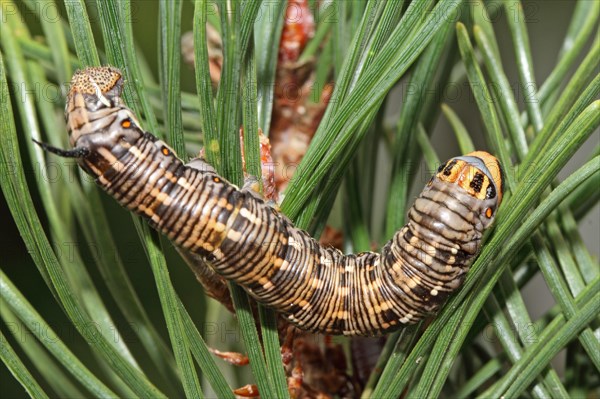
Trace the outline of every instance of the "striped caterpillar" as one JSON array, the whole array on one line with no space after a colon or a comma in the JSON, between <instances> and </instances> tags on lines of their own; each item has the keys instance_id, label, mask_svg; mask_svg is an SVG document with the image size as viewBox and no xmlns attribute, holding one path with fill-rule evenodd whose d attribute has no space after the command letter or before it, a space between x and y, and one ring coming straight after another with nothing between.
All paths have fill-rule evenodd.
<instances>
[{"instance_id":1,"label":"striped caterpillar","mask_svg":"<svg viewBox=\"0 0 600 399\"><path fill-rule=\"evenodd\" d=\"M146 218L152 227L164 234L179 248L201 258L219 275L240 285L258 301L273 308L301 329L330 334L359 335L380 335L416 322L437 310L449 295L460 286L478 251L483 232L492 224L502 196L502 180L500 164L492 155L480 151L454 158L441 165L408 212L408 221L378 253L368 252L346 255L335 249L322 246L306 232L295 227L289 220L247 189L239 189L222 178L206 163L198 158L185 165L164 142L142 129L132 111L124 105L120 97L123 81L120 71L111 67L97 67L77 72L72 79L65 111L72 150L64 150L41 144L47 150L60 156L76 158L80 167L95 178L97 183L124 207Z\"/></svg>"}]
</instances>

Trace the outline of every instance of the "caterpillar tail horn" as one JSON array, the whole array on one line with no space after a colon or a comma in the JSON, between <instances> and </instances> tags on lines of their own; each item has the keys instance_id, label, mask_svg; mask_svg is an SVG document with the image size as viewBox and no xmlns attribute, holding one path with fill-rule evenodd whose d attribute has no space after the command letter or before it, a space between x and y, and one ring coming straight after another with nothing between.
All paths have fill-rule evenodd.
<instances>
[{"instance_id":1,"label":"caterpillar tail horn","mask_svg":"<svg viewBox=\"0 0 600 399\"><path fill-rule=\"evenodd\" d=\"M74 148L70 150L66 150L51 146L51 145L32 139L32 141L38 145L43 149L47 151L62 157L69 158L84 158L88 156L90 152L88 148L84 147L80 147Z\"/></svg>"}]
</instances>

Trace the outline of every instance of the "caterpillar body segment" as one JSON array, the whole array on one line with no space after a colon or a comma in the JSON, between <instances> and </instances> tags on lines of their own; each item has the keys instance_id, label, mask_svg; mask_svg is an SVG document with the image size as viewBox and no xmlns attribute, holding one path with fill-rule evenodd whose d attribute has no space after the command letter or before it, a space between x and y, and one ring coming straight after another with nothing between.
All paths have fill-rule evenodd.
<instances>
[{"instance_id":1,"label":"caterpillar body segment","mask_svg":"<svg viewBox=\"0 0 600 399\"><path fill-rule=\"evenodd\" d=\"M74 75L68 97L66 115L72 149L67 151L44 146L59 155L76 157L81 167L95 178L97 183L123 206L147 219L150 224L192 257L204 260L219 275L240 285L258 301L277 310L299 328L315 332L350 335L380 335L413 323L438 310L448 296L460 286L479 249L483 233L492 223L502 195L501 167L495 157L485 152L476 152L451 159L440 167L408 212L408 221L378 253L370 252L345 255L336 249L322 246L306 232L295 227L286 217L246 190L240 190L222 178L201 160L195 160L186 166L165 143L141 129L135 116L119 99L123 82L120 72L113 67L87 68Z\"/></svg>"}]
</instances>

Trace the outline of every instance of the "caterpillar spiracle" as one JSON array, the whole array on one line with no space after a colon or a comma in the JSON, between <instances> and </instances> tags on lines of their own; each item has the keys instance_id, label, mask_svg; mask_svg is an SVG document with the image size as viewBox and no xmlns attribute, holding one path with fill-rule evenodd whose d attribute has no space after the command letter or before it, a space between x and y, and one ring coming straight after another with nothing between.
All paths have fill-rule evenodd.
<instances>
[{"instance_id":1,"label":"caterpillar spiracle","mask_svg":"<svg viewBox=\"0 0 600 399\"><path fill-rule=\"evenodd\" d=\"M380 335L414 323L438 310L450 293L459 288L478 251L483 233L492 224L502 197L502 174L499 162L490 154L480 151L453 158L441 165L408 212L408 221L378 253L370 252L345 255L333 248L323 246L254 194L230 184L199 158L185 165L166 144L141 128L137 118L120 98L123 82L121 71L111 67L94 67L77 72L72 78L65 111L71 149L64 150L41 144L45 149L60 156L76 158L81 168L96 179L97 184L126 208L146 218L151 226L168 237L176 246L201 258L218 274L237 283L259 302L273 308L301 329L330 334L359 335Z\"/></svg>"}]
</instances>

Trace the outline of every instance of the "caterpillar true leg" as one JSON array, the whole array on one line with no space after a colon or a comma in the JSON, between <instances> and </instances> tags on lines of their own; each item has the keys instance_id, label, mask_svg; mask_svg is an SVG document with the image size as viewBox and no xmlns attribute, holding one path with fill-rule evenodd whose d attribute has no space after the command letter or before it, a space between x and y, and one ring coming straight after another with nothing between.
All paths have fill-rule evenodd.
<instances>
[{"instance_id":1,"label":"caterpillar true leg","mask_svg":"<svg viewBox=\"0 0 600 399\"><path fill-rule=\"evenodd\" d=\"M335 249L322 246L306 232L295 227L286 217L270 208L263 200L230 184L211 170L200 170L204 163L197 160L186 166L166 144L141 129L133 113L124 105L119 97L123 82L119 70L106 68L87 68L75 74L72 80L66 110L67 122L72 146L90 151L76 160L83 169L96 178L96 182L123 206L147 219L151 226L164 234L180 249L208 263L219 276L239 284L258 301L277 310L290 321L302 329L330 334L363 335L382 334L415 322L438 310L449 294L460 286L479 248L484 231L491 226L502 197L502 175L498 160L488 153L476 152L451 159L440 167L408 212L408 221L378 253L370 252L346 255ZM50 150L58 155L71 156L75 151Z\"/></svg>"}]
</instances>

